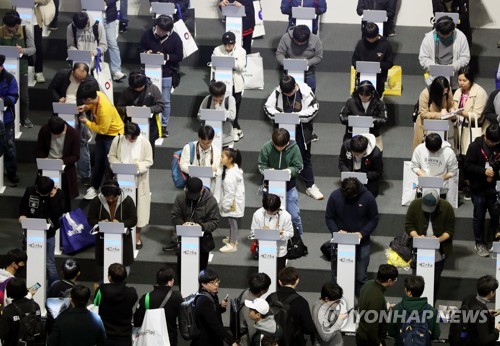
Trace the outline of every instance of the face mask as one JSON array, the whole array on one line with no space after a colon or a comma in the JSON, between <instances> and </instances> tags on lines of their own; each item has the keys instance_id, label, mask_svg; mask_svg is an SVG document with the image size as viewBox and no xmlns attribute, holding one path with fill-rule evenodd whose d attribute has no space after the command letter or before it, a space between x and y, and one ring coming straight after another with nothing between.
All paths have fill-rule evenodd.
<instances>
[{"instance_id":1,"label":"face mask","mask_svg":"<svg viewBox=\"0 0 500 346\"><path fill-rule=\"evenodd\" d=\"M18 274L23 273L26 268L26 266L21 266L17 265L16 274Z\"/></svg>"}]
</instances>

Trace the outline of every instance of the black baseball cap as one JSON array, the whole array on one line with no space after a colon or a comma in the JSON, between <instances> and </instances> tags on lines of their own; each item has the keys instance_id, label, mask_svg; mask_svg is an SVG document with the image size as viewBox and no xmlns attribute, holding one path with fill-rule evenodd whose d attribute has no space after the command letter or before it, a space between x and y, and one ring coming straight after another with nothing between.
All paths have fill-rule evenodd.
<instances>
[{"instance_id":1,"label":"black baseball cap","mask_svg":"<svg viewBox=\"0 0 500 346\"><path fill-rule=\"evenodd\" d=\"M186 184L187 196L188 199L192 200L196 200L200 197L202 189L203 189L203 183L200 178L194 177L190 177L192 178L189 178Z\"/></svg>"},{"instance_id":2,"label":"black baseball cap","mask_svg":"<svg viewBox=\"0 0 500 346\"><path fill-rule=\"evenodd\" d=\"M233 44L237 43L236 42L236 37L234 33L232 32L225 32L222 37L222 41L224 45Z\"/></svg>"}]
</instances>

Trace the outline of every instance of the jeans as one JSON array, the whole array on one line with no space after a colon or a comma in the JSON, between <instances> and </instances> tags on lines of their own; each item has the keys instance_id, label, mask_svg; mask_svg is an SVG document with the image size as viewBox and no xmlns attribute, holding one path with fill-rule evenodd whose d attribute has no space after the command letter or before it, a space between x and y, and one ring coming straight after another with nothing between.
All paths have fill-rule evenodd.
<instances>
[{"instance_id":1,"label":"jeans","mask_svg":"<svg viewBox=\"0 0 500 346\"><path fill-rule=\"evenodd\" d=\"M109 162L107 157L114 137L110 136L102 135L97 135L95 143L95 160L94 169L92 175L92 186L97 190L100 186L102 182L105 173L110 167Z\"/></svg>"},{"instance_id":2,"label":"jeans","mask_svg":"<svg viewBox=\"0 0 500 346\"><path fill-rule=\"evenodd\" d=\"M305 83L312 89L313 93L315 93L316 87L316 79L315 72L313 71L309 72L306 72L305 75Z\"/></svg>"},{"instance_id":3,"label":"jeans","mask_svg":"<svg viewBox=\"0 0 500 346\"><path fill-rule=\"evenodd\" d=\"M114 22L104 24L105 32L108 46L108 50L110 58L110 63L111 73L113 74L117 72L121 71L121 62L120 51L118 45L116 36L117 32L117 21L112 21Z\"/></svg>"},{"instance_id":4,"label":"jeans","mask_svg":"<svg viewBox=\"0 0 500 346\"><path fill-rule=\"evenodd\" d=\"M167 125L168 127L168 122L170 115L171 104L170 103L171 93L172 81L172 77L165 77L163 78L162 79L162 92L163 98L165 102L165 107L162 113L161 121L161 125L166 127Z\"/></svg>"},{"instance_id":5,"label":"jeans","mask_svg":"<svg viewBox=\"0 0 500 346\"><path fill-rule=\"evenodd\" d=\"M370 244L363 246L356 246L356 261L355 266L356 270L355 277L355 294L358 298L362 287L367 281L367 272L370 259ZM337 282L337 245L332 246L332 256L331 265L332 281Z\"/></svg>"},{"instance_id":6,"label":"jeans","mask_svg":"<svg viewBox=\"0 0 500 346\"><path fill-rule=\"evenodd\" d=\"M300 214L300 210L298 202L298 192L295 186L286 192L286 210L290 213L292 220L293 224L297 229L299 233L301 239L303 235L303 229Z\"/></svg>"},{"instance_id":7,"label":"jeans","mask_svg":"<svg viewBox=\"0 0 500 346\"><path fill-rule=\"evenodd\" d=\"M311 146L312 142L308 143L307 150L305 144L301 125L300 124L296 126L296 137L295 135L297 145L300 150L303 162L303 168L300 174L306 186L306 188L310 188L314 183L314 175L312 166L311 153Z\"/></svg>"},{"instance_id":8,"label":"jeans","mask_svg":"<svg viewBox=\"0 0 500 346\"><path fill-rule=\"evenodd\" d=\"M22 125L29 116L29 104L28 83L28 75L27 73L25 74L21 74L19 85L19 90L20 98L19 96L20 106L20 121Z\"/></svg>"},{"instance_id":9,"label":"jeans","mask_svg":"<svg viewBox=\"0 0 500 346\"><path fill-rule=\"evenodd\" d=\"M38 73L43 72L43 58L42 33L42 29L39 25L34 25L34 43L36 48L36 52L35 56L36 56L34 68L35 68L35 73Z\"/></svg>"},{"instance_id":10,"label":"jeans","mask_svg":"<svg viewBox=\"0 0 500 346\"><path fill-rule=\"evenodd\" d=\"M486 212L488 211L490 216L489 233L490 236L496 233L499 222L499 214L496 207L497 193L494 186L493 186L481 194L477 194L473 192L471 196L474 209L473 210L473 230L476 244L486 244L488 240L485 233L485 220Z\"/></svg>"},{"instance_id":11,"label":"jeans","mask_svg":"<svg viewBox=\"0 0 500 346\"><path fill-rule=\"evenodd\" d=\"M120 10L119 8L120 13L119 18L120 18L120 22L124 22L128 23L128 0L120 0Z\"/></svg>"},{"instance_id":12,"label":"jeans","mask_svg":"<svg viewBox=\"0 0 500 346\"><path fill-rule=\"evenodd\" d=\"M17 159L15 139L14 122L8 123L10 124L5 124L5 142L4 165L8 176L13 176L17 174ZM4 172L0 172L2 174Z\"/></svg>"},{"instance_id":13,"label":"jeans","mask_svg":"<svg viewBox=\"0 0 500 346\"><path fill-rule=\"evenodd\" d=\"M47 238L46 255L46 266L48 282L48 287L50 287L55 281L59 280L58 273L55 262L54 254L55 248L55 236L53 237Z\"/></svg>"},{"instance_id":14,"label":"jeans","mask_svg":"<svg viewBox=\"0 0 500 346\"><path fill-rule=\"evenodd\" d=\"M88 142L80 142L80 157L78 161L77 162L77 167L78 175L82 178L88 178L91 176L90 155L89 149Z\"/></svg>"}]
</instances>

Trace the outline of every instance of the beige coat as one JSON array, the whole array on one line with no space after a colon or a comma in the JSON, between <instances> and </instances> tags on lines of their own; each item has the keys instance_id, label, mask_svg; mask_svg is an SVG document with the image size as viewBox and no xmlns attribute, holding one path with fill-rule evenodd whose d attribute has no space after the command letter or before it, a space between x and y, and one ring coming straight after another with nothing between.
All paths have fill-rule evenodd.
<instances>
[{"instance_id":1,"label":"beige coat","mask_svg":"<svg viewBox=\"0 0 500 346\"><path fill-rule=\"evenodd\" d=\"M463 108L468 114L459 130L459 154L465 155L468 148L471 142L470 131L471 126L475 126L474 120L476 115L478 121L478 126L482 127L483 135L489 123L486 119L483 123L482 115L487 102L488 96L485 90L477 84L473 84L469 92L469 98ZM458 110L462 93L462 89L460 88L455 91L453 96L454 108Z\"/></svg>"},{"instance_id":2,"label":"beige coat","mask_svg":"<svg viewBox=\"0 0 500 346\"><path fill-rule=\"evenodd\" d=\"M43 27L43 24L47 26L51 23L55 16L55 10L56 12L55 5L53 0L35 0L35 5L36 3L35 9L36 23L39 27Z\"/></svg>"},{"instance_id":3,"label":"beige coat","mask_svg":"<svg viewBox=\"0 0 500 346\"><path fill-rule=\"evenodd\" d=\"M149 169L153 164L153 158L151 145L149 141L141 135L134 144L140 146L141 150L140 160L134 163L138 166L137 187L137 199L136 203L137 207L137 227L141 228L146 226L149 222L150 214L151 197L149 179ZM119 135L114 138L108 156L109 163L132 163L130 162L122 162L120 146L126 139L124 135Z\"/></svg>"},{"instance_id":4,"label":"beige coat","mask_svg":"<svg viewBox=\"0 0 500 346\"><path fill-rule=\"evenodd\" d=\"M429 92L426 87L421 93L419 97L419 114L415 123L414 126L413 151L420 144L423 142L424 137L425 133L423 125L423 119L441 119L441 110L437 105L433 103L429 105ZM446 106L446 110L449 111L453 109L453 97L450 91L447 97L443 96L442 104ZM453 148L456 148L456 145L451 144ZM454 132L456 133L456 127Z\"/></svg>"}]
</instances>

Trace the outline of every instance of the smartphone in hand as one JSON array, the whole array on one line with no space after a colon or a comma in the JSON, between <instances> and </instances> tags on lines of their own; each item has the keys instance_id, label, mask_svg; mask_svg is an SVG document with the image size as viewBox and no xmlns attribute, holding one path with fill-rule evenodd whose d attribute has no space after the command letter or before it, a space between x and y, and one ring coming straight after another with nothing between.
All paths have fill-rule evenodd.
<instances>
[{"instance_id":1,"label":"smartphone in hand","mask_svg":"<svg viewBox=\"0 0 500 346\"><path fill-rule=\"evenodd\" d=\"M37 282L38 283L36 283L27 290L30 292L33 296L41 286L41 284Z\"/></svg>"}]
</instances>

